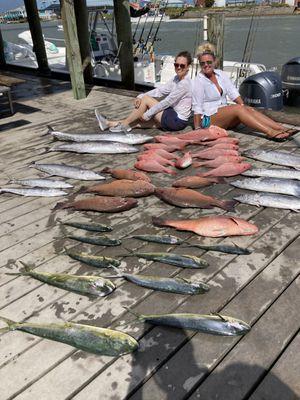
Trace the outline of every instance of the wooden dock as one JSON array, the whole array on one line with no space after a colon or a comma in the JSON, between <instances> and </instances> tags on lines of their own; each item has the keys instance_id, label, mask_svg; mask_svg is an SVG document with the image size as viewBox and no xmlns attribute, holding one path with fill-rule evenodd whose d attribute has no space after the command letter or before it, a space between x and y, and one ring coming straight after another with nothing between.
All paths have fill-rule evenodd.
<instances>
[{"instance_id":1,"label":"wooden dock","mask_svg":"<svg viewBox=\"0 0 300 400\"><path fill-rule=\"evenodd\" d=\"M53 211L53 206L64 198L37 198L4 194L0 195L0 315L16 321L49 322L74 321L87 324L118 329L131 334L139 341L140 347L135 353L116 358L93 355L62 344L17 331L0 335L0 399L41 400L119 400L123 399L142 400L220 399L229 400L300 400L299 368L300 360L299 311L300 307L299 214L286 210L250 206L239 204L233 214L251 221L259 227L258 235L220 239L201 238L189 233L154 227L151 222L152 216L166 216L178 218L195 218L205 215L220 214L221 210L180 209L167 205L154 196L138 199L139 207L116 215L65 210ZM78 101L73 99L69 83L25 76L25 82L13 88L15 115L11 117L0 116L1 160L1 186L9 179L47 176L28 166L33 162L65 163L101 171L105 166L132 168L137 155L84 155L44 151L51 143L50 136L42 136L48 124L61 131L94 133L99 131L93 108L98 107L109 117L125 115L130 108L132 93L97 87L92 88L86 100ZM207 244L232 243L252 249L252 254L240 256L202 251L198 249L177 247L175 251L181 254L201 255L211 264L207 269L199 270L182 269L159 263L153 263L133 257L122 259L122 267L128 272L201 279L212 287L206 295L186 296L148 290L116 278L117 289L107 297L96 300L47 285L31 278L7 275L20 269L18 260L35 265L39 271L99 274L100 271L70 259L64 252L65 247L116 257L125 253L127 249L148 251L173 251L174 247L143 242L130 238L132 234L170 234ZM205 313L216 312L242 319L253 327L244 337L223 337L164 327L155 327L135 321L124 307L128 307L138 313L154 313L179 312ZM63 227L59 222L67 220L100 222L114 227L111 236L122 239L122 246L113 248L77 244L65 236L75 229ZM232 136L240 137L241 150L258 147L299 153L294 141L278 143L240 132L231 132ZM219 184L202 191L228 200L241 191L228 184ZM155 186L168 186L174 178L161 174L152 174ZM74 193L84 182L70 180L75 186ZM102 276L111 275L111 271L101 271ZM263 164L252 161L257 167Z\"/></svg>"}]
</instances>

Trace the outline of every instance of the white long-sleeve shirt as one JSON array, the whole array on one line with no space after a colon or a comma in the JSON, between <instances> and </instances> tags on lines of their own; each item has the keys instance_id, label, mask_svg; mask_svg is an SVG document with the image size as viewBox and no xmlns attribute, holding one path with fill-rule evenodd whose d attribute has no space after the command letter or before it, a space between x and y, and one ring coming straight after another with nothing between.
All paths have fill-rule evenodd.
<instances>
[{"instance_id":1,"label":"white long-sleeve shirt","mask_svg":"<svg viewBox=\"0 0 300 400\"><path fill-rule=\"evenodd\" d=\"M149 109L142 115L145 120L150 120L153 116L171 106L175 111L180 119L186 121L188 120L191 113L192 97L192 84L191 80L189 76L186 76L180 81L177 75L168 82L156 88L138 96L138 98L142 98L144 95L148 95L154 98L159 98L164 97L164 99L159 102Z\"/></svg>"},{"instance_id":2,"label":"white long-sleeve shirt","mask_svg":"<svg viewBox=\"0 0 300 400\"><path fill-rule=\"evenodd\" d=\"M233 84L229 78L226 73L221 70L215 69L214 72L216 76L218 83L222 90L222 95L219 91L214 83L203 74L200 72L194 80L193 79L192 86L193 96L192 107L194 114L198 114L210 116L217 113L219 107L227 105L227 101L226 96L227 96L233 101L237 99L240 95L238 91Z\"/></svg>"}]
</instances>

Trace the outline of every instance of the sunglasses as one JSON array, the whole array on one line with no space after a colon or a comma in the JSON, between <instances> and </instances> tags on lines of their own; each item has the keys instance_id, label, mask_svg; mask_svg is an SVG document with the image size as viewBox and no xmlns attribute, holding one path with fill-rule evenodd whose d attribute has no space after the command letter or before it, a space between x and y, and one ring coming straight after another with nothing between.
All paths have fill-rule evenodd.
<instances>
[{"instance_id":1,"label":"sunglasses","mask_svg":"<svg viewBox=\"0 0 300 400\"><path fill-rule=\"evenodd\" d=\"M201 61L200 64L200 66L205 66L207 64L208 65L212 65L213 63L213 61Z\"/></svg>"},{"instance_id":2,"label":"sunglasses","mask_svg":"<svg viewBox=\"0 0 300 400\"><path fill-rule=\"evenodd\" d=\"M174 67L176 68L180 68L183 69L187 67L188 66L184 64L174 63Z\"/></svg>"}]
</instances>

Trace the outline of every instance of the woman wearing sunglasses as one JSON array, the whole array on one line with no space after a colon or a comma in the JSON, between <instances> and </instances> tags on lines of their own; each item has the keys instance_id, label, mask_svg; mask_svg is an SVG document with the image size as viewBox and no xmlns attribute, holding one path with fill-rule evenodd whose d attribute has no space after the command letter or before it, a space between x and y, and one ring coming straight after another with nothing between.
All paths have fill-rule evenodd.
<instances>
[{"instance_id":1,"label":"woman wearing sunglasses","mask_svg":"<svg viewBox=\"0 0 300 400\"><path fill-rule=\"evenodd\" d=\"M264 133L269 137L282 139L286 138L295 132L274 121L253 108L244 105L243 101L238 92L226 74L221 70L214 68L216 60L214 52L214 47L208 43L199 46L197 56L200 63L201 71L195 79L193 83L193 100L194 122L195 128L204 128L212 124L226 129L235 127L241 123L257 131ZM227 105L227 97L237 104L231 105Z\"/></svg>"},{"instance_id":2,"label":"woman wearing sunglasses","mask_svg":"<svg viewBox=\"0 0 300 400\"><path fill-rule=\"evenodd\" d=\"M187 125L191 111L192 99L192 93L191 80L188 75L189 67L192 61L190 53L186 51L182 51L176 56L174 64L176 76L165 84L138 96L134 100L135 109L124 119L118 121L106 119L103 115L99 114L97 108L95 111L101 131L108 129L112 132L128 132L135 128L160 128L170 131L176 131L184 129ZM164 98L160 101L156 99Z\"/></svg>"}]
</instances>

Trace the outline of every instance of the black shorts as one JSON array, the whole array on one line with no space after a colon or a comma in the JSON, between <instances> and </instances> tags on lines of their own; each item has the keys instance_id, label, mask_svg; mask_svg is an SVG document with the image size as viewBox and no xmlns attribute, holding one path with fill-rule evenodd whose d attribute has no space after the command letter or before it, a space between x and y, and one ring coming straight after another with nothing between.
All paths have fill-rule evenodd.
<instances>
[{"instance_id":1,"label":"black shorts","mask_svg":"<svg viewBox=\"0 0 300 400\"><path fill-rule=\"evenodd\" d=\"M164 130L173 131L177 131L182 130L187 126L188 122L180 119L177 114L172 107L166 108L163 112L161 120L161 126Z\"/></svg>"}]
</instances>

